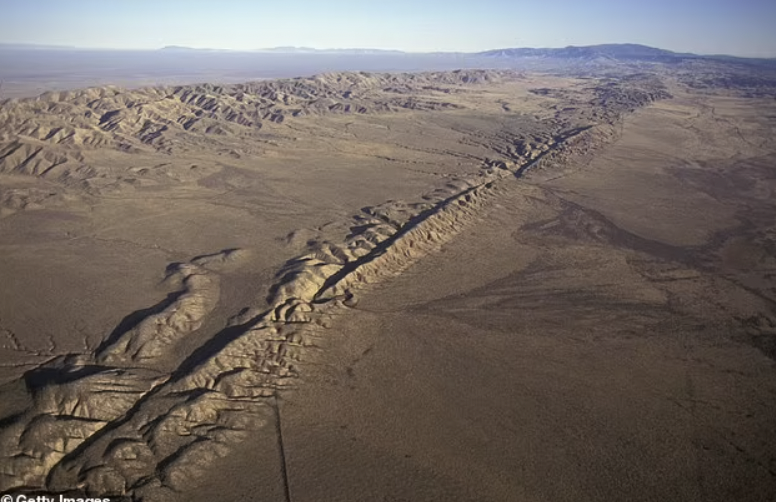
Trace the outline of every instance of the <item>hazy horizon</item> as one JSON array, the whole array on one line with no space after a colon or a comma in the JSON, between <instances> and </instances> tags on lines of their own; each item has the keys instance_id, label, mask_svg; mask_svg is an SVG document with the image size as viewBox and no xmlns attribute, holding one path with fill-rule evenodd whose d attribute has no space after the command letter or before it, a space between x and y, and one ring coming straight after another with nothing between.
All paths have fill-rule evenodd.
<instances>
[{"instance_id":1,"label":"hazy horizon","mask_svg":"<svg viewBox=\"0 0 776 502\"><path fill-rule=\"evenodd\" d=\"M730 56L748 58L776 58L776 55L747 56L725 52L707 52L681 51L666 47L635 43L627 41L604 42L597 44L571 44L560 46L531 46L527 45L515 46L493 47L479 51L412 51L397 49L362 46L334 47L317 47L293 45L288 45L265 47L250 49L235 49L215 47L198 47L173 44L160 47L146 48L138 48L92 47L56 44L38 44L26 42L11 42L1 41L0 48L9 47L22 49L37 50L115 52L149 52L170 50L234 53L251 53L274 52L282 53L282 49L298 50L300 54L306 51L316 52L359 51L369 51L399 54L415 55L440 54L455 54L474 55L479 53L504 49L528 48L535 49L560 49L570 47L587 47L603 45L640 45L674 52L678 54L695 54L701 56Z\"/></svg>"},{"instance_id":2,"label":"hazy horizon","mask_svg":"<svg viewBox=\"0 0 776 502\"><path fill-rule=\"evenodd\" d=\"M582 4L568 0L551 0L544 2L509 2L502 0L483 0L474 5L470 2L433 0L421 3L400 0L387 5L376 5L350 0L336 0L324 4L300 1L291 9L275 3L234 0L213 5L202 1L180 2L122 1L109 3L86 0L70 3L41 0L22 3L0 0L0 43L68 46L76 49L123 50L152 50L172 46L219 50L250 51L279 47L310 47L324 50L357 48L414 52L473 52L512 47L557 47L594 45L608 43L634 43L680 52L760 57L776 57L776 33L771 28L772 20L776 18L776 4L763 0L708 0L633 2L596 0Z\"/></svg>"}]
</instances>

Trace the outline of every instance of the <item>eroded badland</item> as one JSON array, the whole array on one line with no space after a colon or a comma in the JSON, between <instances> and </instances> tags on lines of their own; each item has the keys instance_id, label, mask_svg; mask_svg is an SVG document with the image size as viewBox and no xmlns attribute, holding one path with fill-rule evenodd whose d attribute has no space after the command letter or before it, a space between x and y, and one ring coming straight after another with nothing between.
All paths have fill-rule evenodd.
<instances>
[{"instance_id":1,"label":"eroded badland","mask_svg":"<svg viewBox=\"0 0 776 502\"><path fill-rule=\"evenodd\" d=\"M0 109L0 351L0 491L126 495L138 500L495 500L771 500L776 493L776 103L768 89L743 90L728 82L693 81L669 72L576 77L489 70L404 74L341 73L240 85L89 89L5 102Z\"/></svg>"}]
</instances>

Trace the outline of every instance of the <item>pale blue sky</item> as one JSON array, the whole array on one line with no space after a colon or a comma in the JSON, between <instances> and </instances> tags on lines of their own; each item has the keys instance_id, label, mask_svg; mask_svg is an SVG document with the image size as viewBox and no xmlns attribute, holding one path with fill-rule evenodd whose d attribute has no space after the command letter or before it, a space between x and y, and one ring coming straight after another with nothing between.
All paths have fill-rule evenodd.
<instances>
[{"instance_id":1,"label":"pale blue sky","mask_svg":"<svg viewBox=\"0 0 776 502\"><path fill-rule=\"evenodd\" d=\"M363 1L347 0L293 1L229 0L213 1L179 0L0 0L0 42L70 45L93 48L157 48L168 45L244 50L280 46L307 46L319 48L375 48L414 51L474 51L510 47L555 47L615 42L640 43L678 51L776 57L776 0L544 0L540 1L504 0L403 0Z\"/></svg>"}]
</instances>

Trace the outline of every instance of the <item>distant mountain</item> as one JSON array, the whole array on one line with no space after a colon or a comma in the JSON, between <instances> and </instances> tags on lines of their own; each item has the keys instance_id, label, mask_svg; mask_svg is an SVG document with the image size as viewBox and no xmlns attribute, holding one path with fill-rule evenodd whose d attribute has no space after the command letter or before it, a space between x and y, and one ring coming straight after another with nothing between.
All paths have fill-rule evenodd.
<instances>
[{"instance_id":1,"label":"distant mountain","mask_svg":"<svg viewBox=\"0 0 776 502\"><path fill-rule=\"evenodd\" d=\"M73 46L49 45L36 44L16 43L0 43L0 50L74 50L77 48Z\"/></svg>"},{"instance_id":2,"label":"distant mountain","mask_svg":"<svg viewBox=\"0 0 776 502\"><path fill-rule=\"evenodd\" d=\"M187 53L196 52L234 52L227 49L196 48L181 46L172 45L163 47L158 51L169 52L183 52Z\"/></svg>"},{"instance_id":3,"label":"distant mountain","mask_svg":"<svg viewBox=\"0 0 776 502\"><path fill-rule=\"evenodd\" d=\"M160 51L175 52L183 52L196 51L203 50L201 49L197 49L189 47L172 45L170 46L166 46L159 49Z\"/></svg>"},{"instance_id":4,"label":"distant mountain","mask_svg":"<svg viewBox=\"0 0 776 502\"><path fill-rule=\"evenodd\" d=\"M329 54L352 55L372 55L395 54L405 54L405 52L397 50L370 49L366 48L327 49L319 49L308 47L283 46L279 47L260 49L255 52L261 52L295 54Z\"/></svg>"},{"instance_id":5,"label":"distant mountain","mask_svg":"<svg viewBox=\"0 0 776 502\"><path fill-rule=\"evenodd\" d=\"M570 46L562 48L513 48L492 50L477 53L477 56L492 58L543 58L585 60L602 59L632 61L651 61L666 62L699 57L693 54L677 53L672 51L636 44L603 44L590 46Z\"/></svg>"},{"instance_id":6,"label":"distant mountain","mask_svg":"<svg viewBox=\"0 0 776 502\"><path fill-rule=\"evenodd\" d=\"M305 54L328 54L351 55L372 55L395 54L405 54L402 51L358 48L338 49L319 49L308 47L284 46L253 50L240 50L242 51L223 49L194 48L183 46L170 45L159 49L159 51L170 52L192 53L197 52L232 52L255 53Z\"/></svg>"},{"instance_id":7,"label":"distant mountain","mask_svg":"<svg viewBox=\"0 0 776 502\"><path fill-rule=\"evenodd\" d=\"M510 65L512 61L520 66L541 67L556 65L588 66L615 65L622 63L675 63L691 60L715 61L720 62L771 67L776 63L776 58L755 58L721 55L701 55L675 52L643 45L626 43L624 44L605 44L586 46L569 46L561 48L505 48L473 53L459 52L447 52L409 53L404 51L366 48L335 48L323 49L301 46L283 46L252 50L240 50L201 48L173 45L162 47L154 52L187 54L206 53L212 54L229 53L262 54L369 56L437 56L441 58L457 57L475 60L488 59L499 61L498 65ZM46 45L19 43L0 43L0 51L109 51L119 51L119 49L90 49L60 45Z\"/></svg>"},{"instance_id":8,"label":"distant mountain","mask_svg":"<svg viewBox=\"0 0 776 502\"><path fill-rule=\"evenodd\" d=\"M723 55L706 55L702 56L698 56L707 59L711 59L724 62L731 63L772 67L776 67L776 58L768 58L746 57Z\"/></svg>"},{"instance_id":9,"label":"distant mountain","mask_svg":"<svg viewBox=\"0 0 776 502\"><path fill-rule=\"evenodd\" d=\"M284 53L302 53L300 54L314 53L318 51L317 49L309 47L283 46L278 47L260 49L257 49L256 52Z\"/></svg>"}]
</instances>

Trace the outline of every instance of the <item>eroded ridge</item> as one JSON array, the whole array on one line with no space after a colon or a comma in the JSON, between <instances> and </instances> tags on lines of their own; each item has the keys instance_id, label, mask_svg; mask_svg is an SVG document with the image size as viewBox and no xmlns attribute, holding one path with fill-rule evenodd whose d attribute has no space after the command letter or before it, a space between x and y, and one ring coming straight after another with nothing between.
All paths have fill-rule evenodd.
<instances>
[{"instance_id":1,"label":"eroded ridge","mask_svg":"<svg viewBox=\"0 0 776 502\"><path fill-rule=\"evenodd\" d=\"M217 303L219 295L219 278L194 263L176 265L170 278L180 282L181 290L171 298L170 306L160 313L146 318L137 325L97 352L96 361L102 364L121 366L142 364L164 355L178 340L199 328L207 314L211 312Z\"/></svg>"},{"instance_id":2,"label":"eroded ridge","mask_svg":"<svg viewBox=\"0 0 776 502\"><path fill-rule=\"evenodd\" d=\"M365 209L352 220L351 233L340 243L315 241L306 253L286 263L270 292L269 309L249 308L233 318L232 323L187 358L172 374L159 368L181 338L199 329L219 301L219 265L239 257L240 251L231 250L172 266L168 279L180 287L156 312L108 338L93 354L60 357L26 376L35 398L34 405L2 434L2 475L0 489L44 487L61 491L77 487L93 494L130 494L139 499L154 499L183 488L248 435L272 421L277 392L295 385L305 362L312 361L324 344L323 331L335 316L354 306L361 290L401 272L424 256L433 252L479 218L482 210L499 192L499 179L523 174L547 161L561 163L616 138L616 122L626 110L620 109L597 127L576 127L555 138L521 165L513 159L491 160L477 176L452 181L444 188L428 195L423 202L409 204L394 202Z\"/></svg>"},{"instance_id":3,"label":"eroded ridge","mask_svg":"<svg viewBox=\"0 0 776 502\"><path fill-rule=\"evenodd\" d=\"M319 349L321 330L329 325L331 317L352 304L359 288L399 273L422 256L436 249L477 218L478 209L495 193L494 180L512 173L505 171L476 180L452 182L446 189L450 195L437 203L390 204L366 209L353 220L360 227L340 246L325 242L286 264L272 293L272 308L262 313L244 312L227 331L233 339L217 352L193 356L171 377L155 369L154 362L173 347L175 340L197 329L218 300L218 278L199 260L173 266L167 279L182 287L167 300L167 307L107 341L93 355L64 358L42 368L68 380L66 385L45 385L36 395L35 406L4 434L5 451L13 453L5 460L3 489L46 486L57 491L79 486L95 493L147 493L151 490L177 490L255 429L270 421L272 398L279 389L292 385L307 354ZM76 431L66 418L72 415L80 426Z\"/></svg>"},{"instance_id":4,"label":"eroded ridge","mask_svg":"<svg viewBox=\"0 0 776 502\"><path fill-rule=\"evenodd\" d=\"M323 329L329 326L332 318L354 305L356 293L363 287L399 273L421 257L437 249L478 217L478 210L498 191L492 180L476 184L466 182L463 190L411 217L403 224L386 217L387 211L371 208L356 220L371 226L339 246L327 243L292 261L280 272L278 285L272 291L272 308L261 313L247 312L234 320L237 335L223 333L230 339L221 349L189 361L170 379L137 404L124 420L92 438L84 448L60 462L49 475L49 488L60 491L73 486L84 486L96 493L131 493L138 497L151 499L163 496L159 492L180 490L253 431L273 420L274 398L278 391L294 385L305 362L311 360L322 347Z\"/></svg>"},{"instance_id":5,"label":"eroded ridge","mask_svg":"<svg viewBox=\"0 0 776 502\"><path fill-rule=\"evenodd\" d=\"M159 370L154 361L165 354L172 343L199 328L204 318L216 305L219 293L217 276L195 260L191 263L171 265L165 280L179 289L160 305L160 312L144 318L124 332L120 332L92 354L76 354L58 357L25 375L26 382L33 395L33 405L13 424L0 432L0 444L3 455L0 474L2 480L1 489L30 486L42 486L50 469L66 455L74 450L94 433L122 416L153 388L168 379L169 375Z\"/></svg>"},{"instance_id":6,"label":"eroded ridge","mask_svg":"<svg viewBox=\"0 0 776 502\"><path fill-rule=\"evenodd\" d=\"M207 84L130 90L113 87L46 93L39 97L6 101L0 109L0 173L23 174L61 180L83 180L94 176L95 170L84 157L83 152L97 149L127 152L148 150L167 153L179 153L191 146L191 139L203 135L213 139L248 135L268 125L279 124L289 119L310 115L386 113L407 110L441 110L462 108L449 100L415 94L444 86L447 93L456 91L458 87L497 82L521 76L513 71L468 70L464 71L405 74L335 73L305 77L220 86Z\"/></svg>"}]
</instances>

